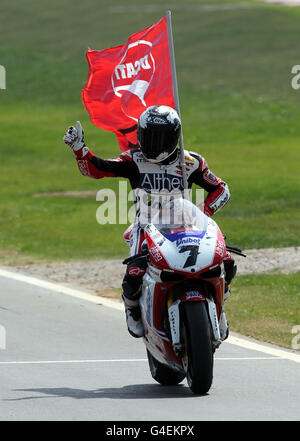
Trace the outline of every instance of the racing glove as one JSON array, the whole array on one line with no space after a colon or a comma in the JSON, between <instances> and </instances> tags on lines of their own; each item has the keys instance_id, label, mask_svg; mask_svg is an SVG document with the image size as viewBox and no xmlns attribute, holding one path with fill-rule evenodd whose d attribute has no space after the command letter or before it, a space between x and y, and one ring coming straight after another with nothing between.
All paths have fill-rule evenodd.
<instances>
[{"instance_id":1,"label":"racing glove","mask_svg":"<svg viewBox=\"0 0 300 441\"><path fill-rule=\"evenodd\" d=\"M87 146L85 145L84 136L84 132L81 125L80 121L76 121L76 128L72 126L69 127L66 132L63 138L64 142L71 147L77 159L79 159L83 158L87 154L89 150Z\"/></svg>"}]
</instances>

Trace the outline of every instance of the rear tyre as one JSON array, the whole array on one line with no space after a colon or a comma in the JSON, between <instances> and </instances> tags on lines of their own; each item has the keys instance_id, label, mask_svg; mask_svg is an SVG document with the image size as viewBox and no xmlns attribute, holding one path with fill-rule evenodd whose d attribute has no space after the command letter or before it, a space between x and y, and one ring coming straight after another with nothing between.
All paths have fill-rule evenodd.
<instances>
[{"instance_id":1,"label":"rear tyre","mask_svg":"<svg viewBox=\"0 0 300 441\"><path fill-rule=\"evenodd\" d=\"M213 351L211 327L206 306L206 302L203 301L199 302L186 302L182 303L183 315L183 326L184 330L186 351L183 363L186 369L186 375L188 384L192 392L196 394L206 394L212 385L213 373Z\"/></svg>"},{"instance_id":2,"label":"rear tyre","mask_svg":"<svg viewBox=\"0 0 300 441\"><path fill-rule=\"evenodd\" d=\"M177 385L185 378L185 374L179 372L172 369L156 360L151 353L147 350L148 363L152 377L155 380L159 383L163 385Z\"/></svg>"}]
</instances>

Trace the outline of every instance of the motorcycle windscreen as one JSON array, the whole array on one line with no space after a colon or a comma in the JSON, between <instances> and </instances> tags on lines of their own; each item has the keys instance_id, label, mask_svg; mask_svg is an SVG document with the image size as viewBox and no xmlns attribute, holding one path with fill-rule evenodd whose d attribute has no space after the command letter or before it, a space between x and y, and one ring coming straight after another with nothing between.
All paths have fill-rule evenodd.
<instances>
[{"instance_id":1,"label":"motorcycle windscreen","mask_svg":"<svg viewBox=\"0 0 300 441\"><path fill-rule=\"evenodd\" d=\"M165 235L175 235L173 240L177 240L176 235L191 235L203 236L207 229L208 217L195 205L189 200L181 198L174 198L163 204L160 204L153 213L151 221L160 232ZM167 237L171 240L172 240L172 237Z\"/></svg>"}]
</instances>

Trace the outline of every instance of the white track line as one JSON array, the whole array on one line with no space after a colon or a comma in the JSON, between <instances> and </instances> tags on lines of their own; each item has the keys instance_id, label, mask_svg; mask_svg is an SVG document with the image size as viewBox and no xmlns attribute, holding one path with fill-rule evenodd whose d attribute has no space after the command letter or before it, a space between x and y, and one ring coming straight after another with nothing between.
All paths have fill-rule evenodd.
<instances>
[{"instance_id":1,"label":"white track line","mask_svg":"<svg viewBox=\"0 0 300 441\"><path fill-rule=\"evenodd\" d=\"M146 359L97 359L93 360L93 359L90 360L44 360L34 361L36 360L30 361L2 361L1 360L0 365L16 365L37 364L53 364L74 363L112 363L121 362L119 363L126 362L124 363L131 362L145 362L148 360Z\"/></svg>"},{"instance_id":2,"label":"white track line","mask_svg":"<svg viewBox=\"0 0 300 441\"><path fill-rule=\"evenodd\" d=\"M56 292L62 293L67 295L85 300L115 309L124 311L124 307L122 303L109 299L97 296L72 288L61 285L57 283L50 282L34 277L0 268L0 276L26 283ZM278 358L287 359L295 362L300 363L300 354L286 350L249 340L245 338L230 335L226 343L242 347L248 349L265 353Z\"/></svg>"},{"instance_id":3,"label":"white track line","mask_svg":"<svg viewBox=\"0 0 300 441\"><path fill-rule=\"evenodd\" d=\"M245 338L233 336L229 336L227 342L234 345L239 346L244 348L261 352L274 356L279 358L286 359L300 363L300 354L295 352L289 351L265 344L252 341Z\"/></svg>"},{"instance_id":4,"label":"white track line","mask_svg":"<svg viewBox=\"0 0 300 441\"><path fill-rule=\"evenodd\" d=\"M91 363L120 363L143 362L147 362L147 359L97 359L91 360L41 360L35 361L37 360L15 361L1 361L0 365L22 365L43 364L60 364ZM238 361L245 360L282 360L282 358L276 357L216 357L213 359L218 360L225 361L240 360Z\"/></svg>"},{"instance_id":5,"label":"white track line","mask_svg":"<svg viewBox=\"0 0 300 441\"><path fill-rule=\"evenodd\" d=\"M124 311L124 307L122 303L117 301L87 293L83 291L62 285L57 283L51 282L31 276L16 272L0 268L0 276L27 283L36 286L49 290L56 292L65 294L74 297L92 302Z\"/></svg>"}]
</instances>

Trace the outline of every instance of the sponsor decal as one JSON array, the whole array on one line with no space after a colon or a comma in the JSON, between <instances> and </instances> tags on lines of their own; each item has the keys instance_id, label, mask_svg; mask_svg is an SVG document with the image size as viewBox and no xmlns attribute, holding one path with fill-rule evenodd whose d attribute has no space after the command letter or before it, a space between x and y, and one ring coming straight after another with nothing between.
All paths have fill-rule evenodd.
<instances>
[{"instance_id":1,"label":"sponsor decal","mask_svg":"<svg viewBox=\"0 0 300 441\"><path fill-rule=\"evenodd\" d=\"M176 166L175 173L181 176L182 176L182 171L181 166Z\"/></svg>"},{"instance_id":2,"label":"sponsor decal","mask_svg":"<svg viewBox=\"0 0 300 441\"><path fill-rule=\"evenodd\" d=\"M85 159L81 160L79 160L77 161L79 169L82 174L86 176L91 176L89 169L88 161Z\"/></svg>"},{"instance_id":3,"label":"sponsor decal","mask_svg":"<svg viewBox=\"0 0 300 441\"><path fill-rule=\"evenodd\" d=\"M160 277L161 271L156 270L153 266L150 266L149 269L150 275L157 277Z\"/></svg>"},{"instance_id":4,"label":"sponsor decal","mask_svg":"<svg viewBox=\"0 0 300 441\"><path fill-rule=\"evenodd\" d=\"M158 261L162 260L162 257L159 250L157 246L155 246L151 248L150 247L149 252L151 256L155 262L160 262Z\"/></svg>"},{"instance_id":5,"label":"sponsor decal","mask_svg":"<svg viewBox=\"0 0 300 441\"><path fill-rule=\"evenodd\" d=\"M185 161L187 165L188 163L188 161L192 163L192 164L188 164L191 165L193 165L194 162L195 164L196 160L193 156L187 154L186 156L185 154Z\"/></svg>"},{"instance_id":6,"label":"sponsor decal","mask_svg":"<svg viewBox=\"0 0 300 441\"><path fill-rule=\"evenodd\" d=\"M220 208L224 206L228 201L229 199L229 195L227 190L225 187L225 189L218 199L212 204L211 203L210 208L216 211ZM222 197L225 191L226 193L222 200Z\"/></svg>"},{"instance_id":7,"label":"sponsor decal","mask_svg":"<svg viewBox=\"0 0 300 441\"><path fill-rule=\"evenodd\" d=\"M208 183L215 184L218 182L218 178L209 170L208 169L203 173L203 177Z\"/></svg>"},{"instance_id":8,"label":"sponsor decal","mask_svg":"<svg viewBox=\"0 0 300 441\"><path fill-rule=\"evenodd\" d=\"M186 230L186 229L181 231L169 234L165 234L166 238L172 242L176 242L177 245L181 244L182 242L180 243L177 241L186 239L189 237L197 238L199 239L203 238L206 232L206 230L201 231L199 230Z\"/></svg>"},{"instance_id":9,"label":"sponsor decal","mask_svg":"<svg viewBox=\"0 0 300 441\"><path fill-rule=\"evenodd\" d=\"M172 337L172 341L173 345L178 344L180 341L180 336L179 315L179 310L178 306L180 302L180 300L178 300L172 304L168 309L168 312L170 327Z\"/></svg>"},{"instance_id":10,"label":"sponsor decal","mask_svg":"<svg viewBox=\"0 0 300 441\"><path fill-rule=\"evenodd\" d=\"M125 53L118 65L116 65L111 79L113 88L115 95L121 98L124 91L130 92L139 98L143 106L147 106L144 97L155 71L155 61L151 53L152 43L145 40L139 40L130 44L129 44ZM144 52L144 56L140 57L141 52Z\"/></svg>"},{"instance_id":11,"label":"sponsor decal","mask_svg":"<svg viewBox=\"0 0 300 441\"><path fill-rule=\"evenodd\" d=\"M200 245L201 239L196 237L184 237L186 238L181 238L177 239L176 244L177 246L182 245L191 244Z\"/></svg>"},{"instance_id":12,"label":"sponsor decal","mask_svg":"<svg viewBox=\"0 0 300 441\"><path fill-rule=\"evenodd\" d=\"M146 304L146 318L147 322L151 327L152 323L152 318L151 320L152 314L151 315L152 309L152 296L150 288L148 287L147 291Z\"/></svg>"},{"instance_id":13,"label":"sponsor decal","mask_svg":"<svg viewBox=\"0 0 300 441\"><path fill-rule=\"evenodd\" d=\"M183 183L182 178L172 175L165 173L166 174L158 173L141 173L140 184L139 186L147 191L167 189L169 191L176 189L183 190Z\"/></svg>"},{"instance_id":14,"label":"sponsor decal","mask_svg":"<svg viewBox=\"0 0 300 441\"><path fill-rule=\"evenodd\" d=\"M185 293L184 298L185 300L196 299L204 300L205 298L206 297L202 295L202 294L197 291L189 291Z\"/></svg>"},{"instance_id":15,"label":"sponsor decal","mask_svg":"<svg viewBox=\"0 0 300 441\"><path fill-rule=\"evenodd\" d=\"M145 270L144 268L136 267L131 267L128 272L129 275L132 276L139 276L145 274Z\"/></svg>"},{"instance_id":16,"label":"sponsor decal","mask_svg":"<svg viewBox=\"0 0 300 441\"><path fill-rule=\"evenodd\" d=\"M151 225L147 225L145 229L145 230L147 233L147 234L151 236L151 234L155 231L153 226L150 224Z\"/></svg>"},{"instance_id":17,"label":"sponsor decal","mask_svg":"<svg viewBox=\"0 0 300 441\"><path fill-rule=\"evenodd\" d=\"M191 162L186 161L186 166L188 167L192 167L193 165L193 163Z\"/></svg>"},{"instance_id":18,"label":"sponsor decal","mask_svg":"<svg viewBox=\"0 0 300 441\"><path fill-rule=\"evenodd\" d=\"M217 240L215 252L216 254L223 258L226 254L226 246L224 242L224 241Z\"/></svg>"},{"instance_id":19,"label":"sponsor decal","mask_svg":"<svg viewBox=\"0 0 300 441\"><path fill-rule=\"evenodd\" d=\"M157 244L160 248L166 240L166 238L165 237L161 239Z\"/></svg>"},{"instance_id":20,"label":"sponsor decal","mask_svg":"<svg viewBox=\"0 0 300 441\"><path fill-rule=\"evenodd\" d=\"M156 232L156 233L152 235L152 240L156 240L156 239L160 238L161 234L158 232Z\"/></svg>"}]
</instances>

